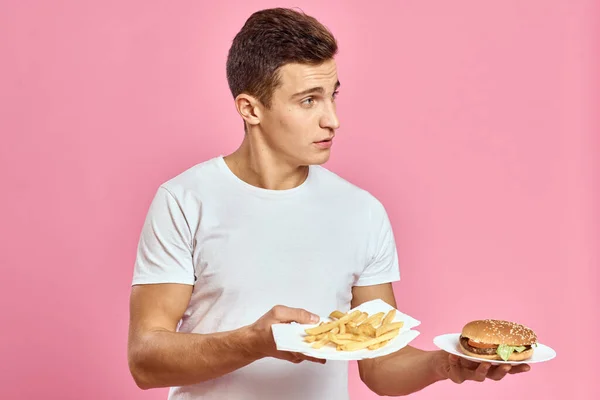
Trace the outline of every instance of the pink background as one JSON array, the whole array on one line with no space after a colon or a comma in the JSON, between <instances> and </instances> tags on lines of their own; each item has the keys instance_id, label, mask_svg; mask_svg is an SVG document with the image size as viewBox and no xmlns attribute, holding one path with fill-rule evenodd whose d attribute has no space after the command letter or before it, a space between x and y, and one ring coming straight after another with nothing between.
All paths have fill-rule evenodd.
<instances>
[{"instance_id":1,"label":"pink background","mask_svg":"<svg viewBox=\"0 0 600 400\"><path fill-rule=\"evenodd\" d=\"M599 2L565 0L493 1L281 1L10 1L0 2L0 180L0 247L1 285L0 399L165 399L166 390L139 391L128 374L126 359L129 285L139 231L152 196L160 183L194 164L235 149L243 136L225 80L225 58L232 38L252 11L273 6L299 6L329 26L340 40L339 75L343 85L338 107L342 126L328 167L378 196L387 207L396 233L404 280L395 286L400 309L423 320L417 346L433 350L432 338L438 334L459 331L465 321L485 317L513 319L530 325L559 355L553 362L535 365L531 373L497 382L434 385L412 397L416 399L462 398L513 399L600 399L596 361L599 324L599 166L598 82ZM354 364L350 366L352 399L375 399L358 379Z\"/></svg>"}]
</instances>

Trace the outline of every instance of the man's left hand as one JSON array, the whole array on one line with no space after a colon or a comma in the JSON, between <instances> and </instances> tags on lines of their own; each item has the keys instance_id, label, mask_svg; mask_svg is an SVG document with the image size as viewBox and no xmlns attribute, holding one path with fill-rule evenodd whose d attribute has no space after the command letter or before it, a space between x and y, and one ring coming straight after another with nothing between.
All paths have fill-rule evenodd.
<instances>
[{"instance_id":1,"label":"man's left hand","mask_svg":"<svg viewBox=\"0 0 600 400\"><path fill-rule=\"evenodd\" d=\"M437 359L438 361L437 369L442 376L449 379L458 384L468 380L482 382L487 379L498 381L502 379L508 374L516 374L526 372L532 368L527 364L521 364L513 366L507 364L493 365L489 362L474 362L452 354L442 352L442 356Z\"/></svg>"}]
</instances>

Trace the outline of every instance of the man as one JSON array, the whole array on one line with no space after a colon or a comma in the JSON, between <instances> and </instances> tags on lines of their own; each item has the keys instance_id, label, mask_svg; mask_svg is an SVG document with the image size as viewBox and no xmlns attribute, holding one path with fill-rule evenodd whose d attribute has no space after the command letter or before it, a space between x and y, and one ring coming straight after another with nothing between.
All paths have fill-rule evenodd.
<instances>
[{"instance_id":1,"label":"man","mask_svg":"<svg viewBox=\"0 0 600 400\"><path fill-rule=\"evenodd\" d=\"M132 375L140 388L171 387L170 399L348 399L346 362L327 362L276 349L270 326L275 323L313 323L334 309L345 311L378 297L396 308L391 282L399 279L398 259L391 224L381 203L367 192L356 187L321 166L329 158L335 132L339 126L335 102L339 86L335 60L338 45L329 31L312 17L287 9L268 9L253 14L233 41L227 60L227 75L237 110L244 121L245 135L240 148L226 157L217 157L199 164L161 185L152 203L141 234L135 266L130 310L129 361ZM409 346L391 355L358 362L362 381L377 394L393 396L408 395L440 380L465 381L503 378L507 374L529 370L528 366L513 367L471 363L440 351L423 351Z\"/></svg>"}]
</instances>

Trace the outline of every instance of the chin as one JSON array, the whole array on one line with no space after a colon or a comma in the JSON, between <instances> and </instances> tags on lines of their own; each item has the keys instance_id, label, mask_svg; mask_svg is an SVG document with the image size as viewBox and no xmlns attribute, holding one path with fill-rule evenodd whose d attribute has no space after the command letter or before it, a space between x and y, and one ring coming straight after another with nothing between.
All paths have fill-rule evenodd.
<instances>
[{"instance_id":1,"label":"chin","mask_svg":"<svg viewBox=\"0 0 600 400\"><path fill-rule=\"evenodd\" d=\"M323 152L320 154L315 154L310 157L309 157L304 161L304 165L321 165L326 163L330 158L330 151L325 151L327 152Z\"/></svg>"}]
</instances>

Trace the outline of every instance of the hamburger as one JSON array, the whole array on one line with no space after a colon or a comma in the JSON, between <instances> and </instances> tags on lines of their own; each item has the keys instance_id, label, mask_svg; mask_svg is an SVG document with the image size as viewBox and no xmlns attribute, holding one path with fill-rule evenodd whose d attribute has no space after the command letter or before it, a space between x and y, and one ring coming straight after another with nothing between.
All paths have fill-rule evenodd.
<instances>
[{"instance_id":1,"label":"hamburger","mask_svg":"<svg viewBox=\"0 0 600 400\"><path fill-rule=\"evenodd\" d=\"M462 352L467 355L479 358L490 360L519 361L526 360L532 357L534 351L533 347L537 345L537 338L535 332L527 327L513 322L501 320L486 319L468 322L463 328L460 336L459 345Z\"/></svg>"}]
</instances>

